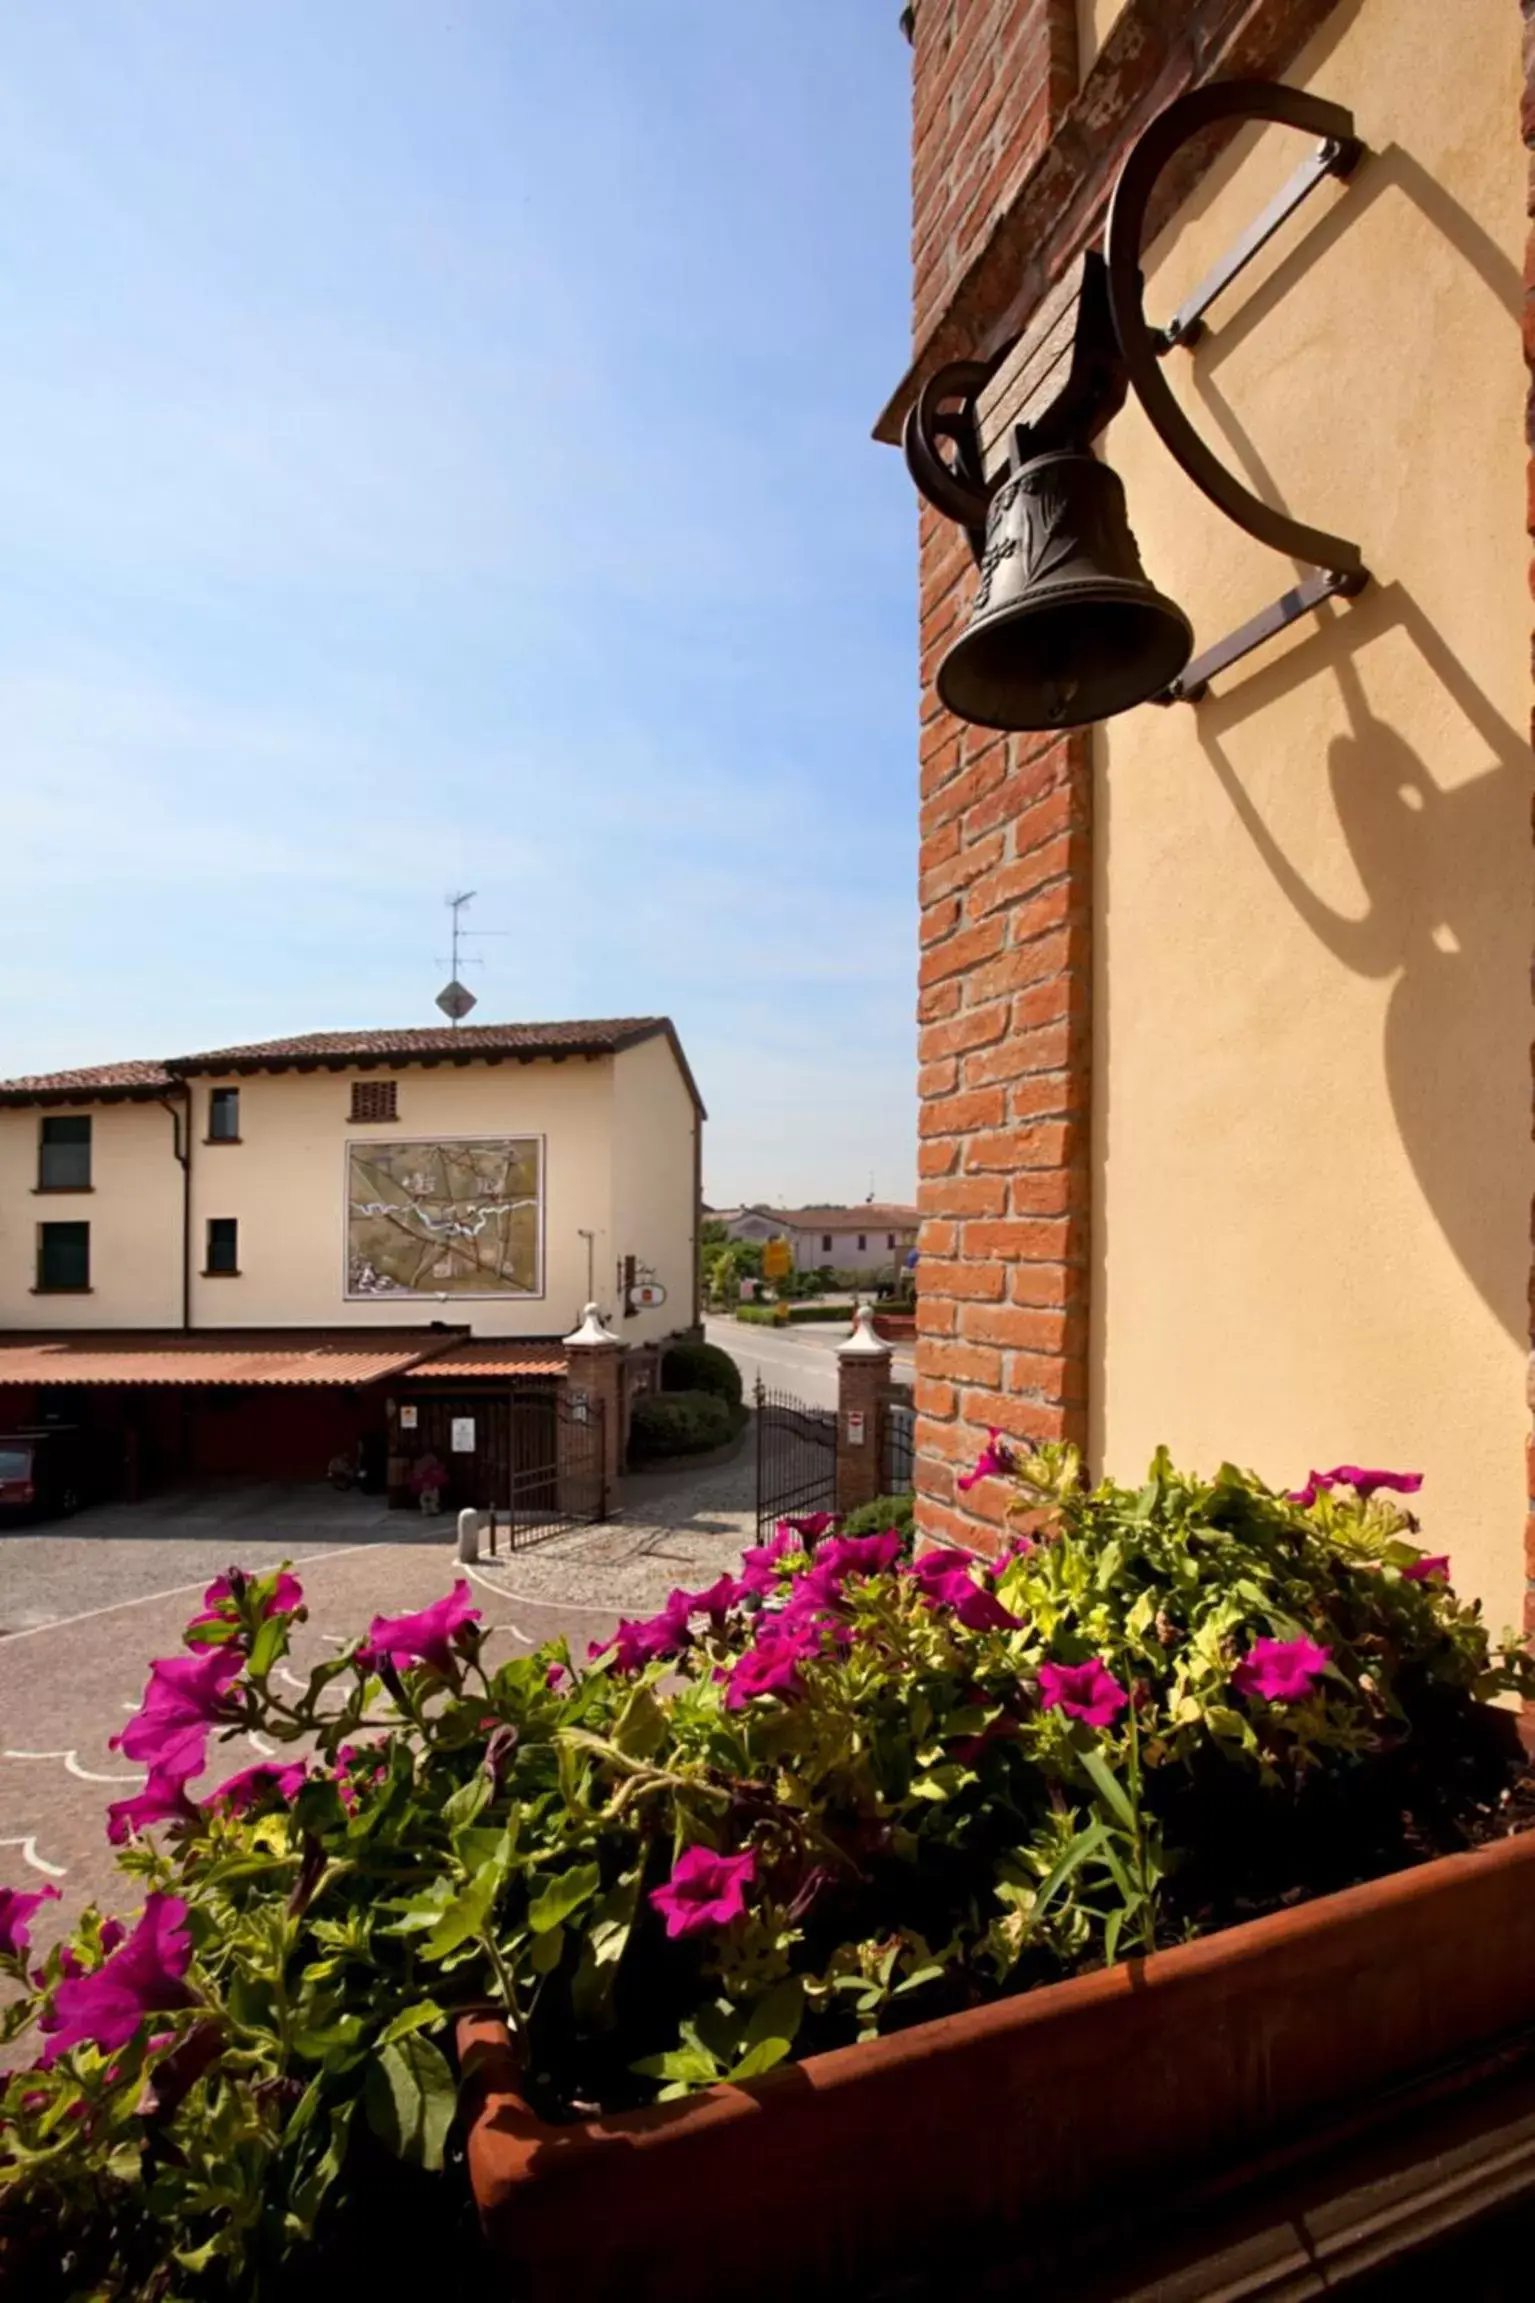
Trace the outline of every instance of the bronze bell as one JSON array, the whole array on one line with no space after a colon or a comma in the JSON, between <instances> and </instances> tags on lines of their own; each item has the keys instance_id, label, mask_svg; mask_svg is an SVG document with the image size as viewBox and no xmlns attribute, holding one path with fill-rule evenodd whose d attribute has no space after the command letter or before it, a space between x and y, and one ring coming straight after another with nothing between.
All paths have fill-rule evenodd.
<instances>
[{"instance_id":1,"label":"bronze bell","mask_svg":"<svg viewBox=\"0 0 1535 2303\"><path fill-rule=\"evenodd\" d=\"M1041 730L1072 727L1108 718L1163 691L1185 666L1193 646L1192 627L1180 607L1149 584L1128 522L1123 485L1113 470L1084 449L1068 448L1035 456L1013 469L989 500L978 584L968 627L946 655L937 675L937 693L948 711L967 722L1005 730Z\"/></svg>"}]
</instances>

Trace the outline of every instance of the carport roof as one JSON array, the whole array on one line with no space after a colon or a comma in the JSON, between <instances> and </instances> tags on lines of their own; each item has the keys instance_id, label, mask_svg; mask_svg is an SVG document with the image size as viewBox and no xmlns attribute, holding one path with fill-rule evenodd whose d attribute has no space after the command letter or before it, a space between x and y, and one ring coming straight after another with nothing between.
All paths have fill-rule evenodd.
<instances>
[{"instance_id":1,"label":"carport roof","mask_svg":"<svg viewBox=\"0 0 1535 2303\"><path fill-rule=\"evenodd\" d=\"M0 1384L313 1386L367 1384L402 1373L452 1346L459 1336L426 1328L336 1331L108 1332L90 1336L47 1334L0 1339Z\"/></svg>"},{"instance_id":2,"label":"carport roof","mask_svg":"<svg viewBox=\"0 0 1535 2303\"><path fill-rule=\"evenodd\" d=\"M413 1380L455 1381L467 1378L491 1378L514 1374L529 1376L551 1376L564 1374L568 1358L561 1344L472 1339L458 1343L412 1370Z\"/></svg>"}]
</instances>

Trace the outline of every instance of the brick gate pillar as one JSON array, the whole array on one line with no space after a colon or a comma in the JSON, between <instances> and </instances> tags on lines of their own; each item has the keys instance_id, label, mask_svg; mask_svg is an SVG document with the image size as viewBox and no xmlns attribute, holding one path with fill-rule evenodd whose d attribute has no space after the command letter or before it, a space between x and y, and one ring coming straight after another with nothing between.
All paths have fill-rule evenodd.
<instances>
[{"instance_id":1,"label":"brick gate pillar","mask_svg":"<svg viewBox=\"0 0 1535 2303\"><path fill-rule=\"evenodd\" d=\"M873 1500L882 1492L884 1427L890 1394L891 1347L875 1334L869 1306L858 1307L852 1335L837 1348L838 1396L836 1460L836 1508L843 1515Z\"/></svg>"},{"instance_id":2,"label":"brick gate pillar","mask_svg":"<svg viewBox=\"0 0 1535 2303\"><path fill-rule=\"evenodd\" d=\"M579 1394L594 1402L601 1401L603 1460L603 1515L608 1510L624 1454L622 1367L627 1348L619 1338L603 1326L598 1306L589 1302L579 1328L563 1340L567 1355L566 1396L573 1406Z\"/></svg>"}]
</instances>

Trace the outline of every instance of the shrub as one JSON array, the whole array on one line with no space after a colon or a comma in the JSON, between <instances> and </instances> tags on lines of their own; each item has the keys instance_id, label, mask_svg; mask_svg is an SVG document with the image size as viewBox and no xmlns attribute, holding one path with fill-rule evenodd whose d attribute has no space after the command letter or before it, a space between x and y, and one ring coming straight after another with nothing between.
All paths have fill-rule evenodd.
<instances>
[{"instance_id":1,"label":"shrub","mask_svg":"<svg viewBox=\"0 0 1535 2303\"><path fill-rule=\"evenodd\" d=\"M813 1302L792 1304L789 1308L788 1316L791 1324L810 1323L832 1323L839 1322L851 1329L852 1315L850 1307L845 1304L828 1304Z\"/></svg>"},{"instance_id":2,"label":"shrub","mask_svg":"<svg viewBox=\"0 0 1535 2303\"><path fill-rule=\"evenodd\" d=\"M713 1391L691 1390L648 1395L636 1402L630 1422L629 1456L636 1463L670 1456L706 1452L726 1444L739 1426L729 1403Z\"/></svg>"},{"instance_id":3,"label":"shrub","mask_svg":"<svg viewBox=\"0 0 1535 2303\"><path fill-rule=\"evenodd\" d=\"M854 1536L891 1531L899 1533L909 1550L914 1536L914 1496L910 1491L880 1497L848 1514L843 1523L843 1533Z\"/></svg>"},{"instance_id":4,"label":"shrub","mask_svg":"<svg viewBox=\"0 0 1535 2303\"><path fill-rule=\"evenodd\" d=\"M1498 1806L1523 1765L1512 1720L1482 1700L1535 1687L1529 1658L1510 1642L1498 1651L1380 1475L1344 1466L1289 1498L1227 1465L1210 1481L1179 1475L1160 1453L1140 1490L1084 1489L1074 1451L1049 1447L1019 1464L995 1443L977 1473L1015 1479L1020 1530L996 1562L951 1549L904 1561L892 1537L833 1535L827 1516L789 1522L707 1592L681 1593L577 1664L563 1641L492 1664L466 1581L431 1609L385 1622L296 1682L284 1664L303 1596L291 1574L222 1577L122 1736L149 1782L114 1808L114 1829L164 1834L126 1847L121 1866L151 1894L131 1937L93 1911L39 1965L26 1928L42 1895L0 1890L0 1966L14 1988L0 2038L41 2022L43 2057L2 2083L0 2160L7 2233L48 2231L76 2268L50 2293L201 2303L294 2292L295 2256L365 2179L368 2137L418 2168L441 2169L454 2106L452 2018L487 2001L504 2009L543 2117L619 2110L1021 1990L1505 1830L1520 1810ZM200 1803L186 1794L214 1735L267 1737L279 1752Z\"/></svg>"},{"instance_id":5,"label":"shrub","mask_svg":"<svg viewBox=\"0 0 1535 2303\"><path fill-rule=\"evenodd\" d=\"M779 1326L787 1324L789 1313L789 1306L743 1303L735 1307L734 1316L744 1324Z\"/></svg>"},{"instance_id":6,"label":"shrub","mask_svg":"<svg viewBox=\"0 0 1535 2303\"><path fill-rule=\"evenodd\" d=\"M664 1354L661 1366L662 1391L669 1393L688 1391L709 1392L723 1399L733 1408L740 1407L742 1399L742 1378L739 1368L729 1354L717 1346L701 1341L673 1343Z\"/></svg>"}]
</instances>

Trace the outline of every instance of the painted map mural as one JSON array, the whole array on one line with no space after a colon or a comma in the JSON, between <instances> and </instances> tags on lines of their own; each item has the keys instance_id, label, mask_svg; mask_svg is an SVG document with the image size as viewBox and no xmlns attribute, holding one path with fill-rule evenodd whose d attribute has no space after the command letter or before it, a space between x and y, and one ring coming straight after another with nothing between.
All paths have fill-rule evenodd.
<instances>
[{"instance_id":1,"label":"painted map mural","mask_svg":"<svg viewBox=\"0 0 1535 2303\"><path fill-rule=\"evenodd\" d=\"M541 1142L537 1137L348 1144L347 1296L356 1300L407 1296L533 1294L540 1292Z\"/></svg>"}]
</instances>

